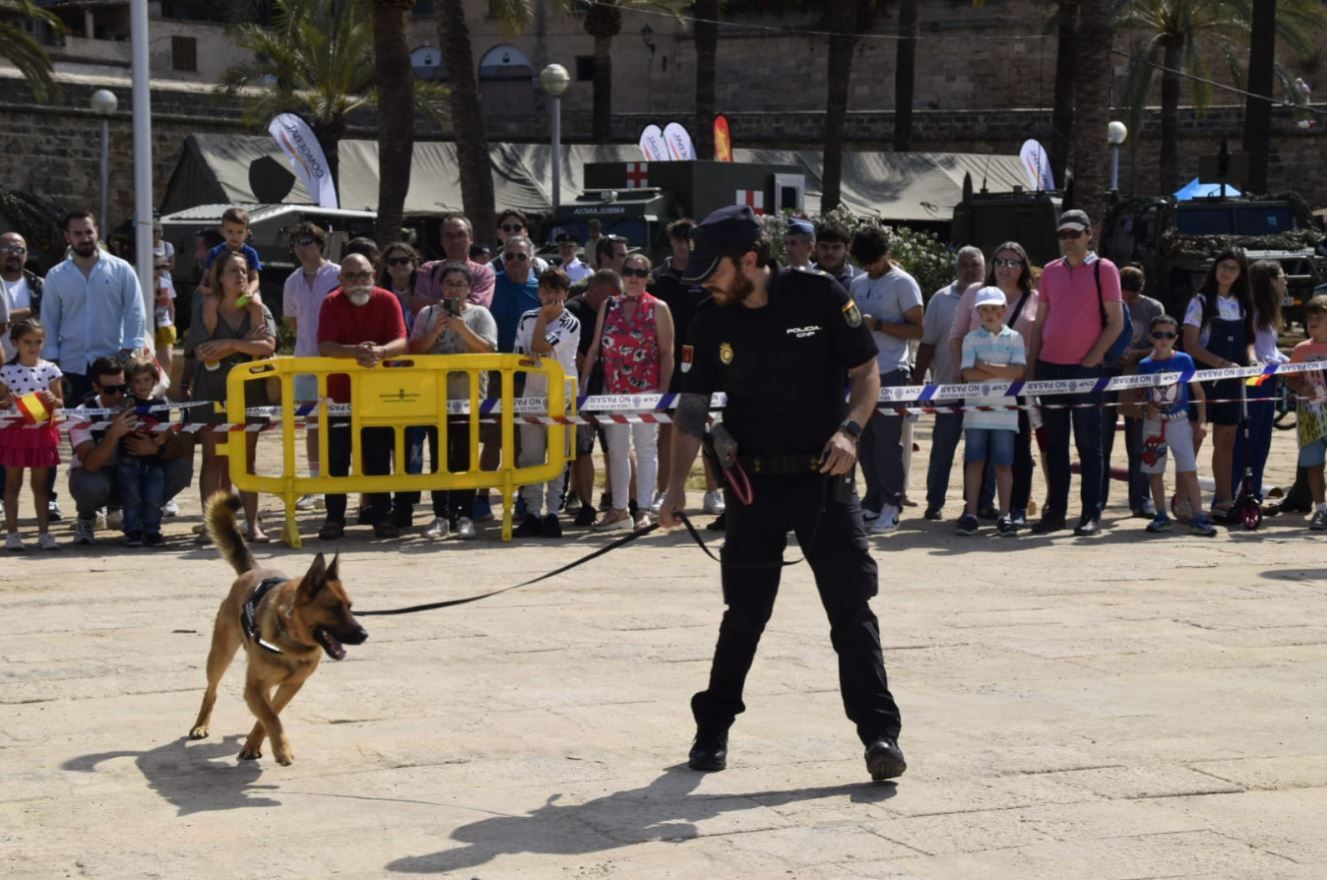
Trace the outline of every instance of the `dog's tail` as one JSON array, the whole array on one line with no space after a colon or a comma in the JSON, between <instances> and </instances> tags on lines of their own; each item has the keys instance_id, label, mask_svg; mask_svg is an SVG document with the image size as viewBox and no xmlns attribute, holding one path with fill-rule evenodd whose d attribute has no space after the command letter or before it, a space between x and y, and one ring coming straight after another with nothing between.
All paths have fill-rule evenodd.
<instances>
[{"instance_id":1,"label":"dog's tail","mask_svg":"<svg viewBox=\"0 0 1327 880\"><path fill-rule=\"evenodd\" d=\"M205 510L205 518L206 528L224 559L241 575L256 567L256 562L235 522L237 513L241 508L241 500L236 494L219 490L208 499Z\"/></svg>"}]
</instances>

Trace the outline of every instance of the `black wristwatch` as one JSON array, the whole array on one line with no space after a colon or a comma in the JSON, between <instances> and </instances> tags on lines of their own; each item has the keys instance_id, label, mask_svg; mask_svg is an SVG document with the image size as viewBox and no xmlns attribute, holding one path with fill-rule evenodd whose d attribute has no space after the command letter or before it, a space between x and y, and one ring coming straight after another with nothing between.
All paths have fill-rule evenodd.
<instances>
[{"instance_id":1,"label":"black wristwatch","mask_svg":"<svg viewBox=\"0 0 1327 880\"><path fill-rule=\"evenodd\" d=\"M845 419L839 426L839 430L845 433L856 442L859 440L863 429L861 425L852 419Z\"/></svg>"}]
</instances>

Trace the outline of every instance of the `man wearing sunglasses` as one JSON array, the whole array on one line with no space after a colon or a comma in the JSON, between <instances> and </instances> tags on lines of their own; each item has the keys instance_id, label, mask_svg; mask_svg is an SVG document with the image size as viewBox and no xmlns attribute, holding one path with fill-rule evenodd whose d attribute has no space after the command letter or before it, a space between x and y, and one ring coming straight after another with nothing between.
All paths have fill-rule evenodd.
<instances>
[{"instance_id":1,"label":"man wearing sunglasses","mask_svg":"<svg viewBox=\"0 0 1327 880\"><path fill-rule=\"evenodd\" d=\"M74 454L69 470L69 490L75 501L77 516L74 526L74 544L86 545L93 544L99 510L119 507L116 464L122 441L127 452L136 455L161 454L165 479L165 493L168 501L191 484L193 473L192 447L189 440L179 434L171 433L165 445L158 449L152 437L131 435L139 419L129 408L112 417L105 429L93 430L86 424L107 421L105 416L88 414L91 409L118 409L131 400L122 363L112 357L98 357L89 367L89 378L94 391L68 415L71 426L69 437Z\"/></svg>"},{"instance_id":2,"label":"man wearing sunglasses","mask_svg":"<svg viewBox=\"0 0 1327 880\"><path fill-rule=\"evenodd\" d=\"M3 349L3 358L6 362L16 354L8 337L8 326L32 316L40 316L43 281L41 277L25 268L29 253L24 239L18 232L7 232L0 236L0 281L4 282L0 295L0 344Z\"/></svg>"},{"instance_id":3,"label":"man wearing sunglasses","mask_svg":"<svg viewBox=\"0 0 1327 880\"><path fill-rule=\"evenodd\" d=\"M494 258L490 265L495 273L501 273L505 268L501 254L510 238L514 236L523 236L530 238L528 220L522 211L510 208L503 211L499 216L497 222L497 235L501 245L498 256ZM533 272L536 277L548 268L549 264L542 258L534 256L532 251Z\"/></svg>"},{"instance_id":4,"label":"man wearing sunglasses","mask_svg":"<svg viewBox=\"0 0 1327 880\"><path fill-rule=\"evenodd\" d=\"M1068 210L1062 215L1057 229L1062 258L1046 265L1039 286L1040 307L1033 327L1028 360L1031 379L1044 380L1100 379L1104 374L1104 356L1125 326L1119 271L1114 264L1091 251L1092 226L1088 217L1082 210ZM1100 533L1103 462L1101 391L1088 393L1056 396L1052 402L1073 407L1043 408L1049 492L1042 519L1033 528L1034 534L1047 534L1065 528L1070 480L1070 427L1081 462L1080 500L1083 509L1074 534L1085 537Z\"/></svg>"}]
</instances>

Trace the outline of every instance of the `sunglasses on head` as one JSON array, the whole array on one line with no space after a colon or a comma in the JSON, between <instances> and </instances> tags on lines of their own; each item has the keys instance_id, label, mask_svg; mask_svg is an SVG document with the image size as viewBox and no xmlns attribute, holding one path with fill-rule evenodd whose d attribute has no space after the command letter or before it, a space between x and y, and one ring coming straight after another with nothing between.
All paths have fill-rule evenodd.
<instances>
[{"instance_id":1,"label":"sunglasses on head","mask_svg":"<svg viewBox=\"0 0 1327 880\"><path fill-rule=\"evenodd\" d=\"M1062 229L1058 231L1058 238L1061 240L1074 240L1083 236L1083 231L1079 230Z\"/></svg>"},{"instance_id":2,"label":"sunglasses on head","mask_svg":"<svg viewBox=\"0 0 1327 880\"><path fill-rule=\"evenodd\" d=\"M649 277L650 271L644 268L633 269L625 268L621 270L622 276L627 277L645 278Z\"/></svg>"},{"instance_id":3,"label":"sunglasses on head","mask_svg":"<svg viewBox=\"0 0 1327 880\"><path fill-rule=\"evenodd\" d=\"M393 257L388 259L388 265L393 266L409 265L413 263L412 258L405 256L401 256L399 257Z\"/></svg>"},{"instance_id":4,"label":"sunglasses on head","mask_svg":"<svg viewBox=\"0 0 1327 880\"><path fill-rule=\"evenodd\" d=\"M1172 340L1177 338L1178 334L1174 331L1154 331L1149 335L1154 339L1159 339Z\"/></svg>"},{"instance_id":5,"label":"sunglasses on head","mask_svg":"<svg viewBox=\"0 0 1327 880\"><path fill-rule=\"evenodd\" d=\"M524 226L517 224L505 224L500 227L502 231L510 233L518 233L524 230Z\"/></svg>"},{"instance_id":6,"label":"sunglasses on head","mask_svg":"<svg viewBox=\"0 0 1327 880\"><path fill-rule=\"evenodd\" d=\"M115 395L124 393L128 388L127 384L120 384L116 385L100 385L102 393L109 395Z\"/></svg>"},{"instance_id":7,"label":"sunglasses on head","mask_svg":"<svg viewBox=\"0 0 1327 880\"><path fill-rule=\"evenodd\" d=\"M527 254L514 252L512 253L507 253L503 255L504 260L511 262L521 262L528 261L529 258Z\"/></svg>"}]
</instances>

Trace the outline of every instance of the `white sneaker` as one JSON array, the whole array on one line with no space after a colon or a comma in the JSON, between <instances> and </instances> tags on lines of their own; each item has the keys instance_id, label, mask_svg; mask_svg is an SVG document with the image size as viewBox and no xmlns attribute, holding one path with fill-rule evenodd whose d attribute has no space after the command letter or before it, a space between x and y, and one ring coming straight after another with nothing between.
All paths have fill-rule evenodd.
<instances>
[{"instance_id":1,"label":"white sneaker","mask_svg":"<svg viewBox=\"0 0 1327 880\"><path fill-rule=\"evenodd\" d=\"M165 503L162 508L162 513L163 517L175 517L179 515L179 508L177 503L173 497Z\"/></svg>"},{"instance_id":2,"label":"white sneaker","mask_svg":"<svg viewBox=\"0 0 1327 880\"><path fill-rule=\"evenodd\" d=\"M885 533L893 530L899 526L899 508L887 503L882 506L880 513L868 527L872 533Z\"/></svg>"},{"instance_id":3,"label":"white sneaker","mask_svg":"<svg viewBox=\"0 0 1327 880\"><path fill-rule=\"evenodd\" d=\"M48 533L40 533L38 537L38 545L40 549L50 551L57 551L61 549L60 546L52 536Z\"/></svg>"},{"instance_id":4,"label":"white sneaker","mask_svg":"<svg viewBox=\"0 0 1327 880\"><path fill-rule=\"evenodd\" d=\"M459 517L456 531L457 537L463 540L472 540L476 538L477 534L473 523L471 519L466 517Z\"/></svg>"},{"instance_id":5,"label":"white sneaker","mask_svg":"<svg viewBox=\"0 0 1327 880\"><path fill-rule=\"evenodd\" d=\"M297 500L295 506L297 510L305 511L310 510L320 510L325 509L325 496L320 493L303 495Z\"/></svg>"},{"instance_id":6,"label":"white sneaker","mask_svg":"<svg viewBox=\"0 0 1327 880\"><path fill-rule=\"evenodd\" d=\"M5 549L8 551L21 552L27 549L20 537L17 533L8 533L5 543Z\"/></svg>"},{"instance_id":7,"label":"white sneaker","mask_svg":"<svg viewBox=\"0 0 1327 880\"><path fill-rule=\"evenodd\" d=\"M113 531L117 531L122 530L123 524L122 510L116 509L108 511L106 518L106 523L105 527Z\"/></svg>"},{"instance_id":8,"label":"white sneaker","mask_svg":"<svg viewBox=\"0 0 1327 880\"><path fill-rule=\"evenodd\" d=\"M655 515L657 517L661 509L665 497L665 493L661 491L656 491L652 502L649 509L651 514Z\"/></svg>"},{"instance_id":9,"label":"white sneaker","mask_svg":"<svg viewBox=\"0 0 1327 880\"><path fill-rule=\"evenodd\" d=\"M108 528L108 516L105 508L100 508L95 512L94 523L94 528L104 530Z\"/></svg>"},{"instance_id":10,"label":"white sneaker","mask_svg":"<svg viewBox=\"0 0 1327 880\"><path fill-rule=\"evenodd\" d=\"M705 493L703 500L703 510L705 514L718 515L724 513L725 509L725 504L722 492L718 490L714 490Z\"/></svg>"},{"instance_id":11,"label":"white sneaker","mask_svg":"<svg viewBox=\"0 0 1327 880\"><path fill-rule=\"evenodd\" d=\"M443 539L449 536L449 524L446 518L437 517L433 519L432 523L425 529L424 533L425 537L432 539Z\"/></svg>"},{"instance_id":12,"label":"white sneaker","mask_svg":"<svg viewBox=\"0 0 1327 880\"><path fill-rule=\"evenodd\" d=\"M879 511L870 509L863 506L862 509L862 517L865 523L869 523L874 522L880 515Z\"/></svg>"},{"instance_id":13,"label":"white sneaker","mask_svg":"<svg viewBox=\"0 0 1327 880\"><path fill-rule=\"evenodd\" d=\"M94 543L94 521L80 518L76 518L74 526L74 543L81 545L90 545Z\"/></svg>"}]
</instances>

